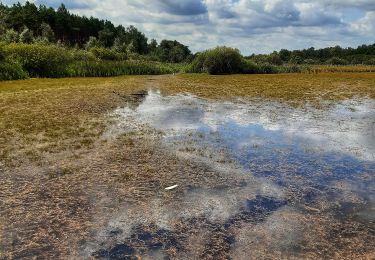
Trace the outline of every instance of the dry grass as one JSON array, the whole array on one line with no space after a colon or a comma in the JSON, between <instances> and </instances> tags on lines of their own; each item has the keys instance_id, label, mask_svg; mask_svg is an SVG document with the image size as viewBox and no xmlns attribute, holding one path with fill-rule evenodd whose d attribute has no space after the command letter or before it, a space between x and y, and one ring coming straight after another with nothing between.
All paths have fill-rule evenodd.
<instances>
[{"instance_id":1,"label":"dry grass","mask_svg":"<svg viewBox=\"0 0 375 260\"><path fill-rule=\"evenodd\" d=\"M179 75L173 78L169 76L161 76L160 84L167 93L171 93L188 92L206 98L213 98L218 99L238 97L251 97L280 100L302 105L309 102L317 104L322 100L340 100L357 96L375 98L375 73L323 73L321 74L288 74L266 75L235 75L213 76L202 74L185 74Z\"/></svg>"},{"instance_id":2,"label":"dry grass","mask_svg":"<svg viewBox=\"0 0 375 260\"><path fill-rule=\"evenodd\" d=\"M337 65L314 65L307 71L314 73L354 73L371 72L375 72L375 66L371 65L347 65L343 66Z\"/></svg>"},{"instance_id":3,"label":"dry grass","mask_svg":"<svg viewBox=\"0 0 375 260\"><path fill-rule=\"evenodd\" d=\"M43 152L58 152L65 149L87 146L94 142L105 126L102 120L103 115L123 103L123 99L113 92L127 94L143 87L146 77L119 77L117 78L107 78L49 79L35 79L20 81L0 82L0 147L0 159L7 159L7 162L23 160L20 156L25 156L29 159L36 159Z\"/></svg>"}]
</instances>

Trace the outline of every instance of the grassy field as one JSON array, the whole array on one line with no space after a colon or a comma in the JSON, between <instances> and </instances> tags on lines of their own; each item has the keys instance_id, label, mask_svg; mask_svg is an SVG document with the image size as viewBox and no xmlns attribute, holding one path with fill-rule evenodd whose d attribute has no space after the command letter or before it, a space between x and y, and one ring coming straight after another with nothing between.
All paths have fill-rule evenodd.
<instances>
[{"instance_id":1,"label":"grassy field","mask_svg":"<svg viewBox=\"0 0 375 260\"><path fill-rule=\"evenodd\" d=\"M229 100L238 97L280 100L297 106L309 103L319 106L322 100L335 101L358 96L375 98L375 73L321 73L317 74L248 75L212 76L201 74L188 74L161 76L125 76L109 78L32 79L21 81L0 82L0 187L0 249L0 258L20 258L41 255L47 258L57 258L68 255L78 259L76 244L90 235L90 230L104 221L103 216L116 213L116 206L130 200L144 203L164 187L177 182L229 185L231 181L226 174L221 176L202 166L197 166L166 153L158 148L157 138L145 133L130 133L113 140L101 140L102 133L111 122L107 115L117 107L125 105L127 96L138 91L152 88L159 89L166 94L191 93L203 98ZM164 199L172 199L173 195L157 194ZM92 200L96 201L93 208Z\"/></svg>"}]
</instances>

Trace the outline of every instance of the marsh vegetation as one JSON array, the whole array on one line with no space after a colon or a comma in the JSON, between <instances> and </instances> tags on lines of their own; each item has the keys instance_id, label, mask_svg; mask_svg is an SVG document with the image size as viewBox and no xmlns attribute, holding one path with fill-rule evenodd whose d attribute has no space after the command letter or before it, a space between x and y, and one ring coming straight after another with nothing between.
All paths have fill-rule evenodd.
<instances>
[{"instance_id":1,"label":"marsh vegetation","mask_svg":"<svg viewBox=\"0 0 375 260\"><path fill-rule=\"evenodd\" d=\"M24 5L16 4L12 6L0 5L0 80L23 79L30 77L47 77L51 78L66 77L95 77L129 75L143 75L168 74L182 72L218 74L257 74L338 72L371 72L375 70L375 45L363 45L356 48L342 48L338 46L330 48L297 50L291 51L285 49L269 54L255 54L245 57L240 54L239 50L228 47L222 46L193 54L186 45L174 40L161 40L159 44L155 39L149 40L143 33L133 26L125 27L121 25L115 26L110 21L84 17L71 14L63 4L56 10L42 5L38 7L27 1Z\"/></svg>"},{"instance_id":2,"label":"marsh vegetation","mask_svg":"<svg viewBox=\"0 0 375 260\"><path fill-rule=\"evenodd\" d=\"M363 258L371 256L374 248L371 230L374 198L371 190L374 180L373 121L374 73L336 73L328 74L241 75L212 76L201 74L154 76L130 76L109 78L42 79L0 82L1 198L1 257L12 258L39 256L49 258L63 257L76 258L118 258L130 256L183 258L220 258L225 257L244 258L250 251L255 259L285 256L300 258ZM170 192L164 189L176 184L180 185ZM347 134L357 139L346 139Z\"/></svg>"}]
</instances>

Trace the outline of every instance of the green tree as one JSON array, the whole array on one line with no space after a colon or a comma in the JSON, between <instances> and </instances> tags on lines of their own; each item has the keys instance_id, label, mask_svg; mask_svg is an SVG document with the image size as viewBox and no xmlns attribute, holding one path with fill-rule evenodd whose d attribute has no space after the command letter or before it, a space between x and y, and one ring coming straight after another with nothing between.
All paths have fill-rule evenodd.
<instances>
[{"instance_id":1,"label":"green tree","mask_svg":"<svg viewBox=\"0 0 375 260\"><path fill-rule=\"evenodd\" d=\"M184 45L178 42L179 41L162 40L159 45L158 48L157 52L161 61L166 62L181 62L186 60L191 54L191 53L187 46Z\"/></svg>"},{"instance_id":2,"label":"green tree","mask_svg":"<svg viewBox=\"0 0 375 260\"><path fill-rule=\"evenodd\" d=\"M102 46L99 41L98 41L96 37L90 36L88 41L86 42L85 47L87 49L102 47Z\"/></svg>"},{"instance_id":3,"label":"green tree","mask_svg":"<svg viewBox=\"0 0 375 260\"><path fill-rule=\"evenodd\" d=\"M276 65L281 65L283 64L283 60L282 60L277 52L275 52L267 56L266 60L269 64Z\"/></svg>"},{"instance_id":4,"label":"green tree","mask_svg":"<svg viewBox=\"0 0 375 260\"><path fill-rule=\"evenodd\" d=\"M6 18L6 14L4 8L5 7L0 6L0 35L4 34L6 30L6 24L5 22Z\"/></svg>"},{"instance_id":5,"label":"green tree","mask_svg":"<svg viewBox=\"0 0 375 260\"><path fill-rule=\"evenodd\" d=\"M125 43L120 39L122 38L116 37L113 44L113 47L112 47L114 51L121 53L126 53L127 51L127 47L126 43Z\"/></svg>"},{"instance_id":6,"label":"green tree","mask_svg":"<svg viewBox=\"0 0 375 260\"><path fill-rule=\"evenodd\" d=\"M198 54L196 58L192 61L192 72L203 72L205 71L211 74L215 75L220 74L224 74L241 73L244 68L244 62L243 58L238 49L230 48L225 46L221 46L213 49L208 50Z\"/></svg>"},{"instance_id":7,"label":"green tree","mask_svg":"<svg viewBox=\"0 0 375 260\"><path fill-rule=\"evenodd\" d=\"M134 50L133 52L141 54L147 54L148 52L148 46L147 41L148 41L147 37L136 28L135 27L131 25L132 26L127 27L125 31L124 38L125 42L128 44L132 43Z\"/></svg>"},{"instance_id":8,"label":"green tree","mask_svg":"<svg viewBox=\"0 0 375 260\"><path fill-rule=\"evenodd\" d=\"M40 27L41 31L41 37L49 42L53 42L55 40L55 36L53 31L50 25L46 23L43 22Z\"/></svg>"},{"instance_id":9,"label":"green tree","mask_svg":"<svg viewBox=\"0 0 375 260\"><path fill-rule=\"evenodd\" d=\"M24 43L32 43L34 38L33 33L30 29L25 26L22 32L20 33L19 38L19 42Z\"/></svg>"},{"instance_id":10,"label":"green tree","mask_svg":"<svg viewBox=\"0 0 375 260\"><path fill-rule=\"evenodd\" d=\"M57 11L55 15L55 21L56 25L55 26L55 30L54 30L57 35L58 39L63 42L68 41L70 37L69 36L70 33L72 28L71 27L71 19L72 17L66 8L64 4L61 4Z\"/></svg>"},{"instance_id":11,"label":"green tree","mask_svg":"<svg viewBox=\"0 0 375 260\"><path fill-rule=\"evenodd\" d=\"M132 53L136 53L136 49L133 43L133 41L127 45L127 47L126 52L130 54Z\"/></svg>"},{"instance_id":12,"label":"green tree","mask_svg":"<svg viewBox=\"0 0 375 260\"><path fill-rule=\"evenodd\" d=\"M293 52L289 61L290 63L295 64L302 64L304 59L303 58L301 55Z\"/></svg>"},{"instance_id":13,"label":"green tree","mask_svg":"<svg viewBox=\"0 0 375 260\"><path fill-rule=\"evenodd\" d=\"M104 29L98 32L98 39L101 44L105 47L111 47L113 45L114 41L114 33L110 30L107 28Z\"/></svg>"},{"instance_id":14,"label":"green tree","mask_svg":"<svg viewBox=\"0 0 375 260\"><path fill-rule=\"evenodd\" d=\"M19 36L18 32L17 32L13 29L8 29L3 35L2 40L5 42L9 44L10 43L14 43L18 42L19 38Z\"/></svg>"},{"instance_id":15,"label":"green tree","mask_svg":"<svg viewBox=\"0 0 375 260\"><path fill-rule=\"evenodd\" d=\"M284 62L288 62L290 60L291 52L289 50L283 49L281 51L280 49L279 55L280 59Z\"/></svg>"}]
</instances>

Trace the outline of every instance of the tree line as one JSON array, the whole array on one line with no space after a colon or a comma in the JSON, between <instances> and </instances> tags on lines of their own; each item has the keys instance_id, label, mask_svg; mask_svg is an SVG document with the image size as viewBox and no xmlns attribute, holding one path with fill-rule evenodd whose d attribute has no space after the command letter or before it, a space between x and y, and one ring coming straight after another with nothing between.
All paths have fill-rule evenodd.
<instances>
[{"instance_id":1,"label":"tree line","mask_svg":"<svg viewBox=\"0 0 375 260\"><path fill-rule=\"evenodd\" d=\"M131 25L127 27L121 25L115 26L112 22L92 17L89 18L70 13L63 3L56 9L42 5L37 6L33 3L27 2L23 4L18 3L11 6L0 4L0 35L2 42L9 43L25 43L44 42L57 43L79 48L103 48L112 49L117 52L122 53L132 53L142 55L147 55L156 60L163 62L183 62L192 58L192 54L188 47L176 41L166 40L162 40L159 45L155 39L150 40L141 32L135 27Z\"/></svg>"},{"instance_id":2,"label":"tree line","mask_svg":"<svg viewBox=\"0 0 375 260\"><path fill-rule=\"evenodd\" d=\"M252 55L246 58L251 59L258 63L267 63L275 65L281 65L286 63L295 64L311 64L309 65L318 64L345 65L352 64L360 64L375 65L375 44L370 45L362 45L355 48L343 48L339 46L317 49L312 47L307 49L290 51L285 49L268 54Z\"/></svg>"}]
</instances>

